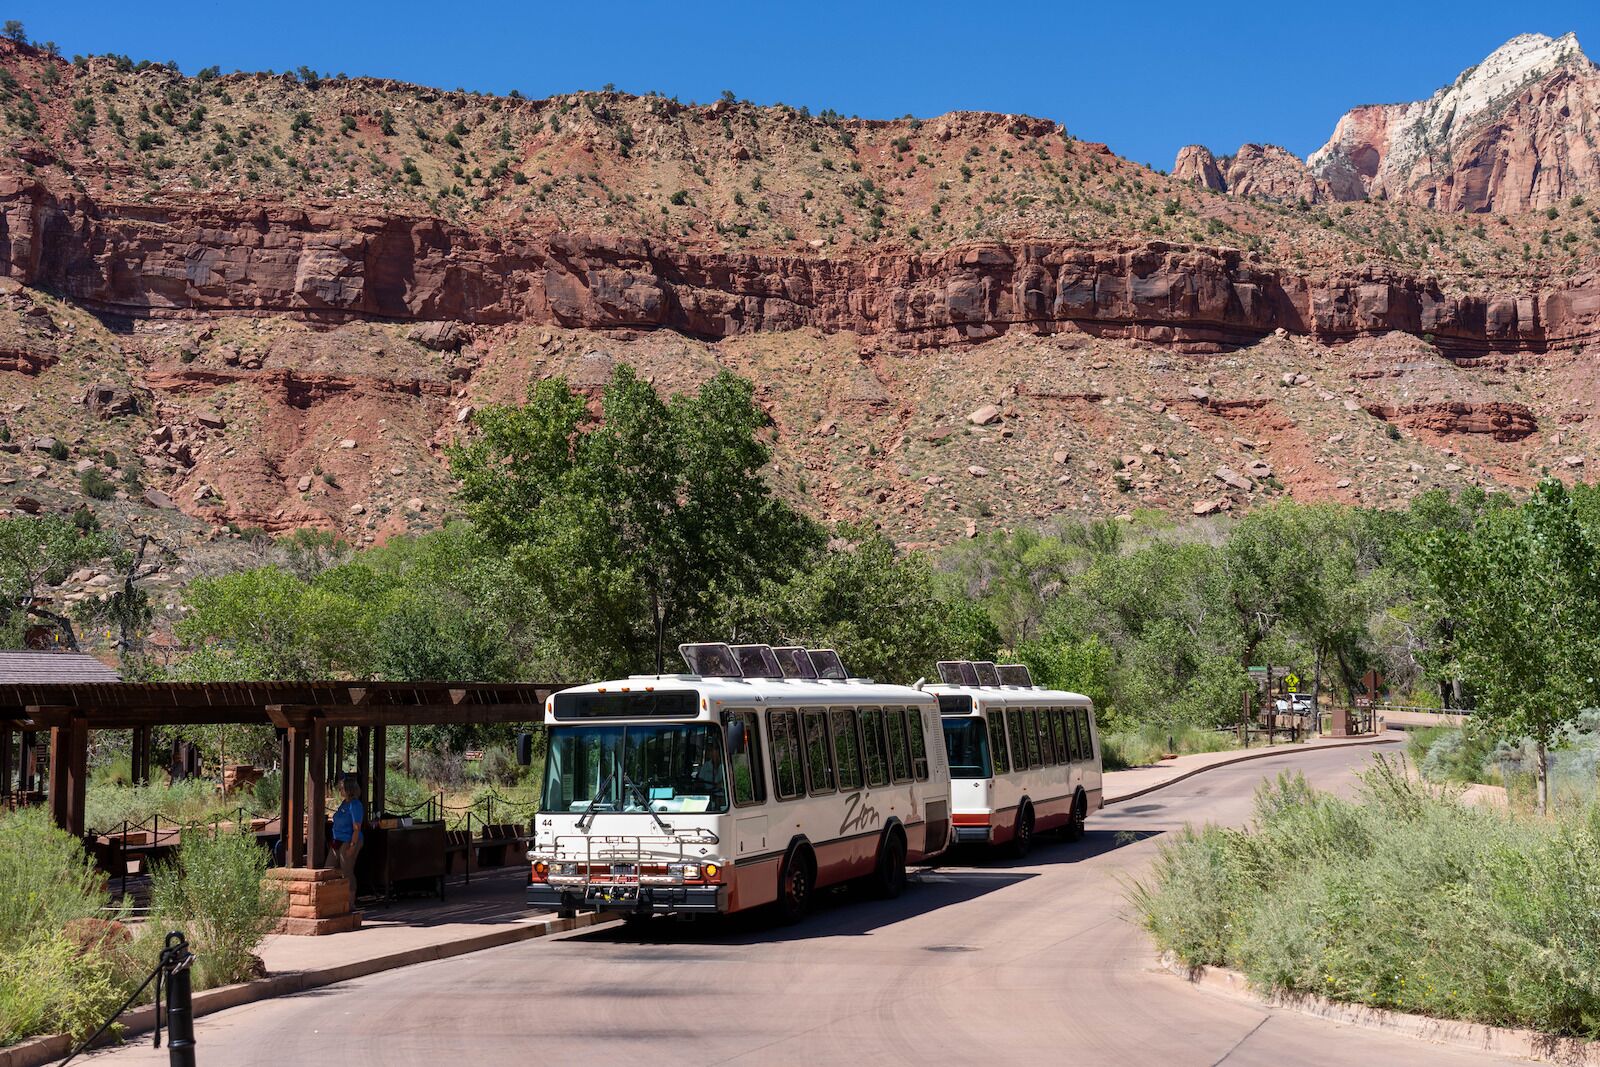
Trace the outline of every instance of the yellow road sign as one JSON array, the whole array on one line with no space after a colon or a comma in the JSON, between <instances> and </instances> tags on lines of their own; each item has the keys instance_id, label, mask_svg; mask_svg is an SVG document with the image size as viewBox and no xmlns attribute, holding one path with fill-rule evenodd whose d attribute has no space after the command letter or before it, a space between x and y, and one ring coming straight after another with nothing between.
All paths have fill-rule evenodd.
<instances>
[{"instance_id":1,"label":"yellow road sign","mask_svg":"<svg viewBox=\"0 0 1600 1067\"><path fill-rule=\"evenodd\" d=\"M1296 674L1290 673L1284 679L1287 691L1292 694L1297 693L1300 680Z\"/></svg>"}]
</instances>

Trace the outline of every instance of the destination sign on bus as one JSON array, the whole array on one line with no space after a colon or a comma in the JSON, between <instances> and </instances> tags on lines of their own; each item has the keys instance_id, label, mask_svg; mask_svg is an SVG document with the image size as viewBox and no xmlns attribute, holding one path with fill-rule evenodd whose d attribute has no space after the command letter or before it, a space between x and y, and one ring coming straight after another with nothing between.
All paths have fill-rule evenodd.
<instances>
[{"instance_id":1,"label":"destination sign on bus","mask_svg":"<svg viewBox=\"0 0 1600 1067\"><path fill-rule=\"evenodd\" d=\"M631 692L559 692L553 698L553 713L556 720L613 719L661 717L693 718L697 712L697 695L691 691L635 691Z\"/></svg>"}]
</instances>

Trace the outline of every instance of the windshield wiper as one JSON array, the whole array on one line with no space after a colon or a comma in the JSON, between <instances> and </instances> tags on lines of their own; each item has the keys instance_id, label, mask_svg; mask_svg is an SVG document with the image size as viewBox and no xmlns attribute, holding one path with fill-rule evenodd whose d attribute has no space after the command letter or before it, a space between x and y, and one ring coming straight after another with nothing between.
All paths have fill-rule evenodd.
<instances>
[{"instance_id":1,"label":"windshield wiper","mask_svg":"<svg viewBox=\"0 0 1600 1067\"><path fill-rule=\"evenodd\" d=\"M643 790L629 779L624 772L622 779L624 790L630 790L641 802L645 811L650 814L657 826L668 836L673 836L673 831L671 825L665 823L658 813L652 808L649 798Z\"/></svg>"},{"instance_id":2,"label":"windshield wiper","mask_svg":"<svg viewBox=\"0 0 1600 1067\"><path fill-rule=\"evenodd\" d=\"M615 766L599 783L594 794L590 800L588 808L578 821L577 825L581 832L587 833L597 812L596 805L600 796L607 792L609 786L616 772Z\"/></svg>"}]
</instances>

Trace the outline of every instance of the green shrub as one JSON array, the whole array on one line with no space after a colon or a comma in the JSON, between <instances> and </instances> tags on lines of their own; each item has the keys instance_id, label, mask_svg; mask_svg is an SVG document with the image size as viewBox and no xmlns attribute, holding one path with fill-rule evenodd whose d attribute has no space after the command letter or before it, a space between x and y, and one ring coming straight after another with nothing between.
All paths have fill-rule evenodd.
<instances>
[{"instance_id":1,"label":"green shrub","mask_svg":"<svg viewBox=\"0 0 1600 1067\"><path fill-rule=\"evenodd\" d=\"M86 796L86 826L105 832L120 829L125 821L130 824L146 823L156 814L175 823L201 822L231 806L223 801L213 783L200 779L189 779L168 785L158 782L143 786L120 785L91 781Z\"/></svg>"},{"instance_id":2,"label":"green shrub","mask_svg":"<svg viewBox=\"0 0 1600 1067\"><path fill-rule=\"evenodd\" d=\"M1259 792L1254 822L1248 831L1211 828L1176 835L1163 846L1151 876L1131 889L1129 900L1159 944L1193 965L1227 965L1241 969L1259 989L1311 993L1409 1011L1592 1038L1600 1034L1600 908L1600 806L1594 803L1548 818L1522 816L1496 808L1463 806L1453 792L1414 779L1401 761L1379 760L1353 801L1313 792L1300 779L1283 779Z\"/></svg>"},{"instance_id":3,"label":"green shrub","mask_svg":"<svg viewBox=\"0 0 1600 1067\"><path fill-rule=\"evenodd\" d=\"M151 928L160 931L183 929L196 955L196 984L199 989L251 979L259 967L255 949L283 915L287 901L282 893L265 882L268 854L251 838L238 833L186 833L176 862L156 868L151 877Z\"/></svg>"},{"instance_id":4,"label":"green shrub","mask_svg":"<svg viewBox=\"0 0 1600 1067\"><path fill-rule=\"evenodd\" d=\"M282 796L282 778L280 773L272 772L257 780L252 787L253 807L258 814L270 813L279 809Z\"/></svg>"},{"instance_id":5,"label":"green shrub","mask_svg":"<svg viewBox=\"0 0 1600 1067\"><path fill-rule=\"evenodd\" d=\"M69 921L96 915L107 902L104 878L94 867L79 841L54 826L44 809L26 809L0 818L0 957L26 941L59 933Z\"/></svg>"},{"instance_id":6,"label":"green shrub","mask_svg":"<svg viewBox=\"0 0 1600 1067\"><path fill-rule=\"evenodd\" d=\"M524 769L516 763L513 753L505 746L496 745L485 748L480 765L480 773L485 781L497 785L509 786L517 784L523 776Z\"/></svg>"},{"instance_id":7,"label":"green shrub","mask_svg":"<svg viewBox=\"0 0 1600 1067\"><path fill-rule=\"evenodd\" d=\"M59 461L66 460L69 456L69 450L67 445L63 441L54 440L49 448L48 453L52 458Z\"/></svg>"},{"instance_id":8,"label":"green shrub","mask_svg":"<svg viewBox=\"0 0 1600 1067\"><path fill-rule=\"evenodd\" d=\"M89 497L99 500L108 500L113 498L117 490L115 482L97 468L88 468L80 476L80 488Z\"/></svg>"},{"instance_id":9,"label":"green shrub","mask_svg":"<svg viewBox=\"0 0 1600 1067\"><path fill-rule=\"evenodd\" d=\"M105 956L94 952L84 953L70 938L59 932L0 951L0 1047L40 1034L66 1033L79 1040L95 1030L131 991L120 982L116 966Z\"/></svg>"},{"instance_id":10,"label":"green shrub","mask_svg":"<svg viewBox=\"0 0 1600 1067\"><path fill-rule=\"evenodd\" d=\"M1155 724L1147 724L1139 728L1102 732L1101 739L1103 764L1106 769L1115 770L1158 763L1168 751L1180 755L1231 750L1238 747L1236 734L1184 725L1169 730Z\"/></svg>"}]
</instances>

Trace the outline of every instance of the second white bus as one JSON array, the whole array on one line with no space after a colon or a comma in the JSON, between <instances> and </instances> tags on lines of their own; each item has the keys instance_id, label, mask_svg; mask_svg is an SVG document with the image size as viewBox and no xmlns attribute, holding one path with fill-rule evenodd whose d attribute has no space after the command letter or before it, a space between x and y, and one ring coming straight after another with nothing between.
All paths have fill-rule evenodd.
<instances>
[{"instance_id":1,"label":"second white bus","mask_svg":"<svg viewBox=\"0 0 1600 1067\"><path fill-rule=\"evenodd\" d=\"M1092 702L1084 695L1035 687L1025 666L985 662L949 661L939 663L940 684L925 688L938 697L951 773L952 815L955 841L1009 846L1014 855L1027 854L1039 833L1058 830L1071 840L1082 836L1086 816L1103 806L1101 757Z\"/></svg>"}]
</instances>

